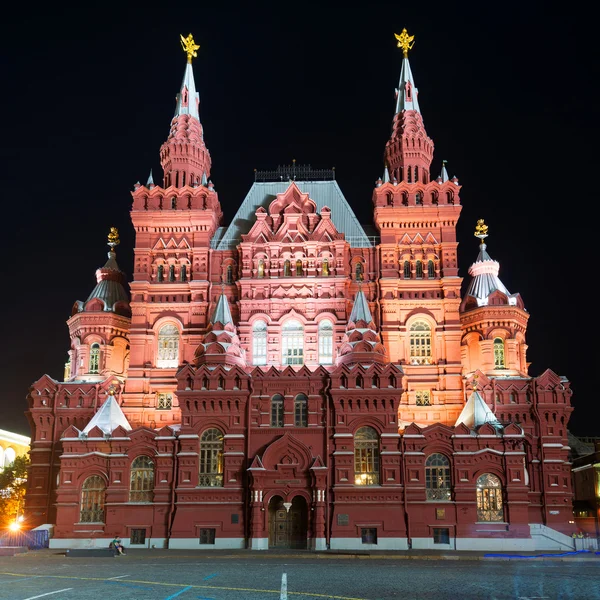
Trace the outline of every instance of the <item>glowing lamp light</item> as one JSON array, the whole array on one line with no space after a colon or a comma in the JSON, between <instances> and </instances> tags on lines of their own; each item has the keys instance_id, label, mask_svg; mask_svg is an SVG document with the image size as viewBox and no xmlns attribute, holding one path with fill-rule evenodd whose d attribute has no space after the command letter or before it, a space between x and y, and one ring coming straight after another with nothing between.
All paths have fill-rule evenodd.
<instances>
[{"instance_id":1,"label":"glowing lamp light","mask_svg":"<svg viewBox=\"0 0 600 600\"><path fill-rule=\"evenodd\" d=\"M13 531L17 531L20 529L21 525L18 521L13 521L15 522L11 522L9 526L9 530Z\"/></svg>"}]
</instances>

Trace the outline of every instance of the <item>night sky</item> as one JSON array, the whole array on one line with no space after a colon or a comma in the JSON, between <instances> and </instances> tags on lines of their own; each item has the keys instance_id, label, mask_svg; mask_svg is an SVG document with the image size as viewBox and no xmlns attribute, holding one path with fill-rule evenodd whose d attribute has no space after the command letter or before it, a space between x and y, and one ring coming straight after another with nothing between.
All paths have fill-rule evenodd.
<instances>
[{"instance_id":1,"label":"night sky","mask_svg":"<svg viewBox=\"0 0 600 600\"><path fill-rule=\"evenodd\" d=\"M335 167L337 181L361 223L371 223L372 186L383 171L383 150L390 133L402 56L393 34L406 27L416 42L409 56L427 132L436 145L431 175L437 176L444 158L450 175L460 178L462 211L458 226L460 275L468 282L468 269L479 251L473 232L478 218L489 224L488 253L500 263L500 278L511 293L520 292L530 316L527 335L530 375L539 375L548 368L572 381L574 411L569 428L578 435L600 435L598 400L592 386L600 358L595 338L597 255L592 250L592 227L596 227L598 158L592 148L598 137L597 52L585 14L574 2L552 13L545 3L473 4L458 8L449 3L372 3L354 11L349 4L198 2L151 11L146 4L130 10L63 8L57 3L34 9L25 3L4 16L2 36L1 151L3 228L2 317L0 428L28 435L25 398L30 384L46 373L61 380L69 346L67 321L74 301L86 299L95 284L95 270L106 262L106 236L111 225L122 234L116 257L122 270L131 275L134 238L129 213L134 182L145 183L151 168L156 183L162 183L158 149L167 136L186 60L178 36L191 32L201 47L193 64L205 137L213 161L212 177L228 224L252 184L255 170L269 170L292 161L318 168Z\"/></svg>"}]
</instances>

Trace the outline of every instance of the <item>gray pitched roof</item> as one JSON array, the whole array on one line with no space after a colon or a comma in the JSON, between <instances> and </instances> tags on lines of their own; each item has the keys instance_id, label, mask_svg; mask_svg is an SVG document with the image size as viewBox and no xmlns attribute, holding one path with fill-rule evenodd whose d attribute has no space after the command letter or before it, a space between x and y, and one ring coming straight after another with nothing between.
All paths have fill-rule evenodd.
<instances>
[{"instance_id":1,"label":"gray pitched roof","mask_svg":"<svg viewBox=\"0 0 600 600\"><path fill-rule=\"evenodd\" d=\"M331 208L331 219L338 232L345 234L346 240L354 247L369 247L374 245L374 241L368 237L345 198L336 181L298 181L294 182L303 193L308 193L310 198L315 202L319 212L325 207ZM265 211L278 194L285 192L290 184L290 181L256 182L255 181L229 226L224 230L217 231L210 245L218 250L234 249L241 241L241 236L249 232L256 219L255 213L258 208L263 207Z\"/></svg>"},{"instance_id":2,"label":"gray pitched roof","mask_svg":"<svg viewBox=\"0 0 600 600\"><path fill-rule=\"evenodd\" d=\"M351 313L349 320L354 323L358 322L360 320L369 323L373 320L369 307L368 302L363 291L359 290L356 295Z\"/></svg>"},{"instance_id":3,"label":"gray pitched roof","mask_svg":"<svg viewBox=\"0 0 600 600\"><path fill-rule=\"evenodd\" d=\"M460 423L464 423L469 428L474 429L485 423L489 423L495 427L500 427L500 424L490 407L485 402L478 391L474 390L469 398L455 424L457 427Z\"/></svg>"},{"instance_id":4,"label":"gray pitched roof","mask_svg":"<svg viewBox=\"0 0 600 600\"><path fill-rule=\"evenodd\" d=\"M111 434L117 427L121 426L128 431L132 429L128 421L119 405L113 395L111 394L101 407L95 414L81 433L87 435L93 428L97 426L107 435Z\"/></svg>"},{"instance_id":5,"label":"gray pitched roof","mask_svg":"<svg viewBox=\"0 0 600 600\"><path fill-rule=\"evenodd\" d=\"M225 295L221 294L219 297L212 316L210 320L211 324L220 323L224 325L229 323L233 323L233 321L228 301Z\"/></svg>"}]
</instances>

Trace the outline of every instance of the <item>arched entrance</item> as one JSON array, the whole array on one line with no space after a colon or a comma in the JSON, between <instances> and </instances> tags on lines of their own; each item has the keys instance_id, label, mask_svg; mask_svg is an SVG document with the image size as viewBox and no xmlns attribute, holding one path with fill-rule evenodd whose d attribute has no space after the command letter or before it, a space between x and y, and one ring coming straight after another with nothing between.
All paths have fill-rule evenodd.
<instances>
[{"instance_id":1,"label":"arched entrance","mask_svg":"<svg viewBox=\"0 0 600 600\"><path fill-rule=\"evenodd\" d=\"M284 499L280 496L275 496L270 500L268 509L269 515L269 548L280 548L303 549L307 549L308 513L308 509L306 501L302 496L297 495L292 500L289 510L284 505Z\"/></svg>"}]
</instances>

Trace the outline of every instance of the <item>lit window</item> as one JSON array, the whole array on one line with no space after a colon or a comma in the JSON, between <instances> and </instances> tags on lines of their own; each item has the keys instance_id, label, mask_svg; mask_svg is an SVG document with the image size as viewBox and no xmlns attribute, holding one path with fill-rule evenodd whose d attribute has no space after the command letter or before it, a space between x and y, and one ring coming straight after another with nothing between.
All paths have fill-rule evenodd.
<instances>
[{"instance_id":1,"label":"lit window","mask_svg":"<svg viewBox=\"0 0 600 600\"><path fill-rule=\"evenodd\" d=\"M258 278L264 278L265 272L265 267L264 260L260 259L258 262L258 266L257 275Z\"/></svg>"},{"instance_id":2,"label":"lit window","mask_svg":"<svg viewBox=\"0 0 600 600\"><path fill-rule=\"evenodd\" d=\"M16 458L16 453L14 449L10 447L5 449L4 453L3 466L6 468L12 466ZM0 464L1 467L3 465L1 464Z\"/></svg>"},{"instance_id":3,"label":"lit window","mask_svg":"<svg viewBox=\"0 0 600 600\"><path fill-rule=\"evenodd\" d=\"M157 410L168 410L172 409L172 393L157 393Z\"/></svg>"},{"instance_id":4,"label":"lit window","mask_svg":"<svg viewBox=\"0 0 600 600\"><path fill-rule=\"evenodd\" d=\"M179 330L174 324L167 324L162 326L158 335L158 349L157 368L174 368L178 366L179 362Z\"/></svg>"},{"instance_id":5,"label":"lit window","mask_svg":"<svg viewBox=\"0 0 600 600\"><path fill-rule=\"evenodd\" d=\"M286 277L290 277L291 275L291 264L289 260L286 260L284 263L284 276Z\"/></svg>"},{"instance_id":6,"label":"lit window","mask_svg":"<svg viewBox=\"0 0 600 600\"><path fill-rule=\"evenodd\" d=\"M105 497L106 493L106 485L102 477L96 475L87 478L84 482L82 487L80 507L80 523L100 523L104 522Z\"/></svg>"},{"instance_id":7,"label":"lit window","mask_svg":"<svg viewBox=\"0 0 600 600\"><path fill-rule=\"evenodd\" d=\"M294 409L295 419L294 423L296 427L307 427L308 411L308 397L304 394L298 394L294 401Z\"/></svg>"},{"instance_id":8,"label":"lit window","mask_svg":"<svg viewBox=\"0 0 600 600\"><path fill-rule=\"evenodd\" d=\"M284 399L282 395L276 393L271 399L271 419L270 421L271 427L284 427Z\"/></svg>"},{"instance_id":9,"label":"lit window","mask_svg":"<svg viewBox=\"0 0 600 600\"><path fill-rule=\"evenodd\" d=\"M327 258L324 258L322 263L321 274L323 276L329 276L330 274L329 263Z\"/></svg>"},{"instance_id":10,"label":"lit window","mask_svg":"<svg viewBox=\"0 0 600 600\"><path fill-rule=\"evenodd\" d=\"M379 440L377 432L372 427L363 427L358 429L354 436L355 484L363 486L374 485L379 485Z\"/></svg>"},{"instance_id":11,"label":"lit window","mask_svg":"<svg viewBox=\"0 0 600 600\"><path fill-rule=\"evenodd\" d=\"M410 328L410 360L411 364L430 364L431 360L431 327L424 321L415 321Z\"/></svg>"},{"instance_id":12,"label":"lit window","mask_svg":"<svg viewBox=\"0 0 600 600\"><path fill-rule=\"evenodd\" d=\"M362 263L358 262L357 262L355 266L355 277L356 281L362 281L363 279L363 267Z\"/></svg>"},{"instance_id":13,"label":"lit window","mask_svg":"<svg viewBox=\"0 0 600 600\"><path fill-rule=\"evenodd\" d=\"M505 353L504 340L501 338L495 338L493 343L494 355L494 369L502 369L506 368L505 363Z\"/></svg>"},{"instance_id":14,"label":"lit window","mask_svg":"<svg viewBox=\"0 0 600 600\"><path fill-rule=\"evenodd\" d=\"M303 353L304 333L302 325L298 320L289 320L284 325L282 331L282 365L303 365Z\"/></svg>"},{"instance_id":15,"label":"lit window","mask_svg":"<svg viewBox=\"0 0 600 600\"><path fill-rule=\"evenodd\" d=\"M326 365L333 364L333 324L329 319L320 320L318 331L319 353L319 364Z\"/></svg>"},{"instance_id":16,"label":"lit window","mask_svg":"<svg viewBox=\"0 0 600 600\"><path fill-rule=\"evenodd\" d=\"M303 276L303 269L302 260L298 259L297 261L296 259L296 276Z\"/></svg>"},{"instance_id":17,"label":"lit window","mask_svg":"<svg viewBox=\"0 0 600 600\"><path fill-rule=\"evenodd\" d=\"M94 374L99 373L100 365L100 345L97 343L93 343L90 348L89 367L89 373Z\"/></svg>"},{"instance_id":18,"label":"lit window","mask_svg":"<svg viewBox=\"0 0 600 600\"><path fill-rule=\"evenodd\" d=\"M199 486L204 487L223 487L223 435L217 428L212 428L207 430L202 434L200 442L200 459Z\"/></svg>"},{"instance_id":19,"label":"lit window","mask_svg":"<svg viewBox=\"0 0 600 600\"><path fill-rule=\"evenodd\" d=\"M254 365L267 365L267 325L265 321L259 320L253 324L252 336L253 348L252 356Z\"/></svg>"},{"instance_id":20,"label":"lit window","mask_svg":"<svg viewBox=\"0 0 600 600\"><path fill-rule=\"evenodd\" d=\"M450 500L451 493L450 472L450 468L449 459L444 455L436 453L429 456L426 461L425 466L426 496L428 500Z\"/></svg>"},{"instance_id":21,"label":"lit window","mask_svg":"<svg viewBox=\"0 0 600 600\"><path fill-rule=\"evenodd\" d=\"M129 502L151 502L153 498L154 478L154 463L148 456L139 456L131 463L130 486Z\"/></svg>"},{"instance_id":22,"label":"lit window","mask_svg":"<svg viewBox=\"0 0 600 600\"><path fill-rule=\"evenodd\" d=\"M498 477L492 474L483 474L477 480L476 488L477 500L477 520L480 522L504 522L504 517L501 482Z\"/></svg>"},{"instance_id":23,"label":"lit window","mask_svg":"<svg viewBox=\"0 0 600 600\"><path fill-rule=\"evenodd\" d=\"M431 392L428 390L416 390L416 406L431 406Z\"/></svg>"}]
</instances>

